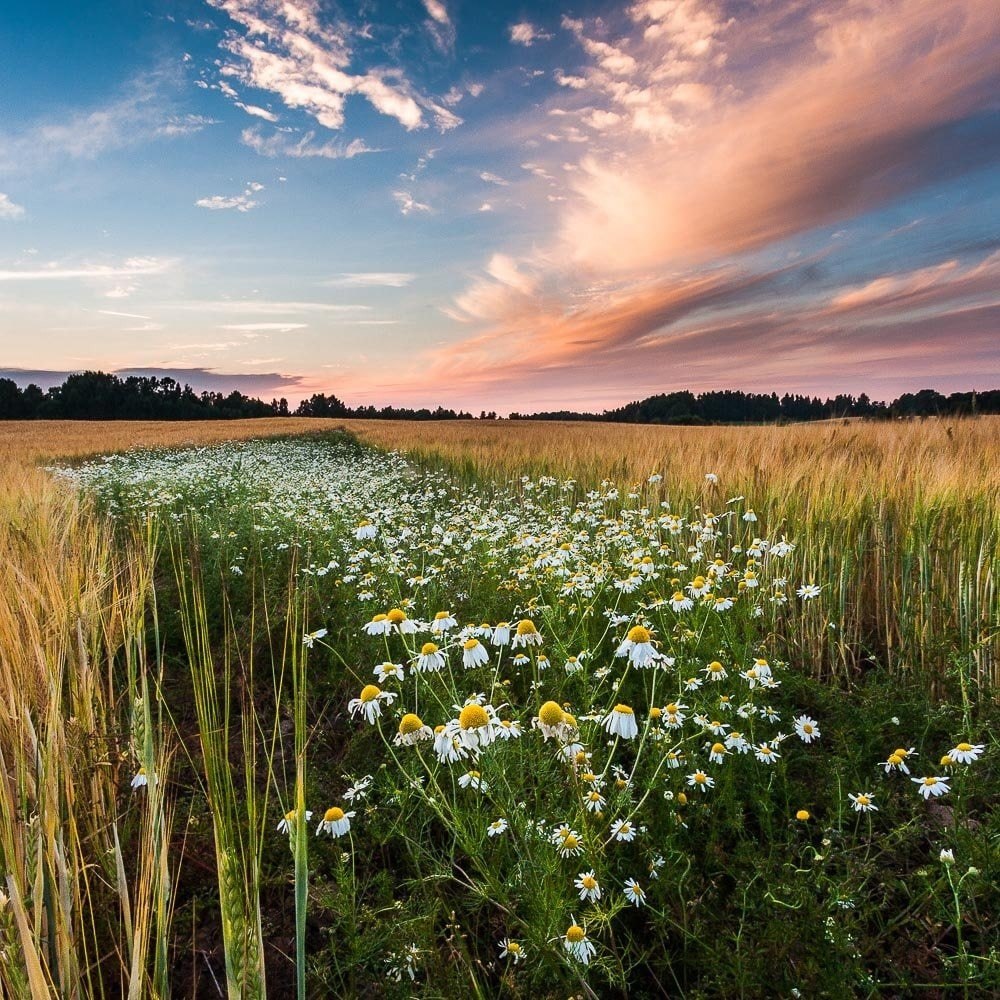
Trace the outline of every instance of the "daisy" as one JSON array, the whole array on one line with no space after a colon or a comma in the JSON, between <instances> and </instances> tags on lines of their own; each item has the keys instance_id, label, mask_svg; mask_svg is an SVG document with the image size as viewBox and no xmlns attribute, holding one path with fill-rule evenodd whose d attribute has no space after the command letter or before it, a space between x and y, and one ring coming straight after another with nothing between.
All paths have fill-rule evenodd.
<instances>
[{"instance_id":1,"label":"daisy","mask_svg":"<svg viewBox=\"0 0 1000 1000\"><path fill-rule=\"evenodd\" d=\"M422 740L431 740L435 737L433 730L422 722L419 716L413 713L406 713L402 718L400 722L397 735L394 740L394 744L411 746Z\"/></svg>"},{"instance_id":2,"label":"daisy","mask_svg":"<svg viewBox=\"0 0 1000 1000\"><path fill-rule=\"evenodd\" d=\"M755 749L754 754L758 761L765 764L773 764L780 756L769 743L762 743Z\"/></svg>"},{"instance_id":3,"label":"daisy","mask_svg":"<svg viewBox=\"0 0 1000 1000\"><path fill-rule=\"evenodd\" d=\"M595 813L600 813L604 808L606 804L606 799L596 790L592 790L584 796L584 806L587 811Z\"/></svg>"},{"instance_id":4,"label":"daisy","mask_svg":"<svg viewBox=\"0 0 1000 1000\"><path fill-rule=\"evenodd\" d=\"M471 770L459 777L458 782L461 788L471 788L477 791L487 791L489 786L482 778L481 773L476 770Z\"/></svg>"},{"instance_id":5,"label":"daisy","mask_svg":"<svg viewBox=\"0 0 1000 1000\"><path fill-rule=\"evenodd\" d=\"M728 677L728 673L722 663L718 661L712 661L702 670L708 680L714 682L720 681Z\"/></svg>"},{"instance_id":6,"label":"daisy","mask_svg":"<svg viewBox=\"0 0 1000 1000\"><path fill-rule=\"evenodd\" d=\"M675 591L672 596L669 602L671 609L678 613L689 610L694 606L693 601L681 591Z\"/></svg>"},{"instance_id":7,"label":"daisy","mask_svg":"<svg viewBox=\"0 0 1000 1000\"><path fill-rule=\"evenodd\" d=\"M803 600L810 600L819 596L821 592L821 587L815 584L804 584L796 590L796 594Z\"/></svg>"},{"instance_id":8,"label":"daisy","mask_svg":"<svg viewBox=\"0 0 1000 1000\"><path fill-rule=\"evenodd\" d=\"M695 691L701 688L703 683L702 679L694 676L687 678L684 682L684 691Z\"/></svg>"},{"instance_id":9,"label":"daisy","mask_svg":"<svg viewBox=\"0 0 1000 1000\"><path fill-rule=\"evenodd\" d=\"M806 743L810 743L820 738L821 734L816 721L807 715L801 715L793 721L795 733Z\"/></svg>"},{"instance_id":10,"label":"daisy","mask_svg":"<svg viewBox=\"0 0 1000 1000\"><path fill-rule=\"evenodd\" d=\"M715 783L714 779L699 769L687 776L686 784L690 787L697 788L704 793L709 789L713 787Z\"/></svg>"},{"instance_id":11,"label":"daisy","mask_svg":"<svg viewBox=\"0 0 1000 1000\"><path fill-rule=\"evenodd\" d=\"M491 706L484 706L473 701L462 708L457 719L450 720L446 727L449 734L457 738L464 748L476 751L492 743L496 736L495 712Z\"/></svg>"},{"instance_id":12,"label":"daisy","mask_svg":"<svg viewBox=\"0 0 1000 1000\"><path fill-rule=\"evenodd\" d=\"M563 937L565 950L574 958L586 966L596 953L596 947L588 938L584 929L576 923L575 917L571 917L571 924Z\"/></svg>"},{"instance_id":13,"label":"daisy","mask_svg":"<svg viewBox=\"0 0 1000 1000\"><path fill-rule=\"evenodd\" d=\"M593 870L588 872L580 873L574 882L574 886L579 890L579 897L581 901L592 902L598 901L601 897L601 888Z\"/></svg>"},{"instance_id":14,"label":"daisy","mask_svg":"<svg viewBox=\"0 0 1000 1000\"><path fill-rule=\"evenodd\" d=\"M558 848L560 855L564 858L579 855L583 850L582 838L576 831L564 824L556 829L551 838L551 842Z\"/></svg>"},{"instance_id":15,"label":"daisy","mask_svg":"<svg viewBox=\"0 0 1000 1000\"><path fill-rule=\"evenodd\" d=\"M492 838L503 834L507 830L509 825L507 820L505 818L501 817L489 824L487 828L487 835Z\"/></svg>"},{"instance_id":16,"label":"daisy","mask_svg":"<svg viewBox=\"0 0 1000 1000\"><path fill-rule=\"evenodd\" d=\"M549 700L540 707L538 716L532 720L532 725L541 730L544 739L555 738L561 738L566 729L566 715L559 703Z\"/></svg>"},{"instance_id":17,"label":"daisy","mask_svg":"<svg viewBox=\"0 0 1000 1000\"><path fill-rule=\"evenodd\" d=\"M750 751L751 747L749 743L741 733L734 731L727 735L725 742L726 748L736 751L737 753L744 754Z\"/></svg>"},{"instance_id":18,"label":"daisy","mask_svg":"<svg viewBox=\"0 0 1000 1000\"><path fill-rule=\"evenodd\" d=\"M287 812L277 826L278 833L289 834L293 832L295 823L297 819L297 810L294 809ZM307 823L311 821L313 815L311 810L305 810L305 819Z\"/></svg>"},{"instance_id":19,"label":"daisy","mask_svg":"<svg viewBox=\"0 0 1000 1000\"><path fill-rule=\"evenodd\" d=\"M350 821L356 815L355 811L346 812L339 807L330 807L325 813L317 828L317 835L328 834L332 837L339 837L348 833L350 829Z\"/></svg>"},{"instance_id":20,"label":"daisy","mask_svg":"<svg viewBox=\"0 0 1000 1000\"><path fill-rule=\"evenodd\" d=\"M355 530L354 535L355 539L360 541L374 539L377 535L378 528L370 521L366 519L359 522Z\"/></svg>"},{"instance_id":21,"label":"daisy","mask_svg":"<svg viewBox=\"0 0 1000 1000\"><path fill-rule=\"evenodd\" d=\"M508 939L504 939L499 942L500 952L500 957L513 959L515 965L519 963L525 956L525 951L522 945L515 941Z\"/></svg>"},{"instance_id":22,"label":"daisy","mask_svg":"<svg viewBox=\"0 0 1000 1000\"><path fill-rule=\"evenodd\" d=\"M363 631L371 636L386 635L390 634L391 630L391 624L387 614L376 614L371 621L364 626Z\"/></svg>"},{"instance_id":23,"label":"daisy","mask_svg":"<svg viewBox=\"0 0 1000 1000\"><path fill-rule=\"evenodd\" d=\"M436 672L442 670L446 665L446 657L435 643L429 642L422 645L420 653L413 662L417 671L422 673L427 672Z\"/></svg>"},{"instance_id":24,"label":"daisy","mask_svg":"<svg viewBox=\"0 0 1000 1000\"><path fill-rule=\"evenodd\" d=\"M495 734L499 739L508 740L519 738L522 734L521 724L516 720L502 720L495 723Z\"/></svg>"},{"instance_id":25,"label":"daisy","mask_svg":"<svg viewBox=\"0 0 1000 1000\"><path fill-rule=\"evenodd\" d=\"M968 764L978 760L985 750L985 745L979 744L973 745L966 742L962 742L948 752L948 756L959 763L964 764Z\"/></svg>"},{"instance_id":26,"label":"daisy","mask_svg":"<svg viewBox=\"0 0 1000 1000\"><path fill-rule=\"evenodd\" d=\"M611 825L610 832L612 837L619 842L623 841L630 842L635 838L636 834L635 828L629 821L620 819L615 821Z\"/></svg>"},{"instance_id":27,"label":"daisy","mask_svg":"<svg viewBox=\"0 0 1000 1000\"><path fill-rule=\"evenodd\" d=\"M529 619L521 619L518 624L511 644L514 649L522 646L541 645L543 641L542 637L533 622Z\"/></svg>"},{"instance_id":28,"label":"daisy","mask_svg":"<svg viewBox=\"0 0 1000 1000\"><path fill-rule=\"evenodd\" d=\"M640 667L645 667L657 659L657 654L651 638L651 632L643 626L637 625L631 628L616 650L615 657L623 657L627 656L632 663Z\"/></svg>"},{"instance_id":29,"label":"daisy","mask_svg":"<svg viewBox=\"0 0 1000 1000\"><path fill-rule=\"evenodd\" d=\"M618 736L626 740L634 738L638 733L638 728L633 709L627 705L619 703L614 708L602 721L602 725L610 734Z\"/></svg>"},{"instance_id":30,"label":"daisy","mask_svg":"<svg viewBox=\"0 0 1000 1000\"><path fill-rule=\"evenodd\" d=\"M313 632L303 634L303 644L308 648L313 648L315 640L324 638L328 634L327 629L322 628Z\"/></svg>"},{"instance_id":31,"label":"daisy","mask_svg":"<svg viewBox=\"0 0 1000 1000\"><path fill-rule=\"evenodd\" d=\"M914 748L906 749L897 747L885 762L880 762L880 766L883 766L886 774L890 773L895 770L899 770L908 775L910 772L906 762L908 757L917 755Z\"/></svg>"},{"instance_id":32,"label":"daisy","mask_svg":"<svg viewBox=\"0 0 1000 1000\"><path fill-rule=\"evenodd\" d=\"M469 751L447 725L439 725L434 732L434 751L438 758L439 762L450 764L469 756Z\"/></svg>"},{"instance_id":33,"label":"daisy","mask_svg":"<svg viewBox=\"0 0 1000 1000\"><path fill-rule=\"evenodd\" d=\"M712 583L703 576L698 574L687 586L687 590L692 598L701 598L707 596L710 592L712 588Z\"/></svg>"},{"instance_id":34,"label":"daisy","mask_svg":"<svg viewBox=\"0 0 1000 1000\"><path fill-rule=\"evenodd\" d=\"M374 667L373 672L380 683L384 683L390 678L395 678L401 681L404 679L404 671L401 664L395 664L388 662L384 662Z\"/></svg>"},{"instance_id":35,"label":"daisy","mask_svg":"<svg viewBox=\"0 0 1000 1000\"><path fill-rule=\"evenodd\" d=\"M953 864L955 860L953 849L941 849L939 856L939 861L943 864Z\"/></svg>"},{"instance_id":36,"label":"daisy","mask_svg":"<svg viewBox=\"0 0 1000 1000\"><path fill-rule=\"evenodd\" d=\"M362 690L359 697L351 700L348 705L351 716L363 714L368 724L374 724L376 719L381 715L381 703L384 702L390 706L395 699L396 695L390 692L383 692L377 685L368 684Z\"/></svg>"},{"instance_id":37,"label":"daisy","mask_svg":"<svg viewBox=\"0 0 1000 1000\"><path fill-rule=\"evenodd\" d=\"M489 661L489 654L485 646L477 639L473 638L469 638L463 644L463 664L466 669L472 669Z\"/></svg>"},{"instance_id":38,"label":"daisy","mask_svg":"<svg viewBox=\"0 0 1000 1000\"><path fill-rule=\"evenodd\" d=\"M716 742L711 747L709 755L709 762L722 764L727 751L726 746L722 743Z\"/></svg>"},{"instance_id":39,"label":"daisy","mask_svg":"<svg viewBox=\"0 0 1000 1000\"><path fill-rule=\"evenodd\" d=\"M440 611L436 613L434 618L430 624L430 631L433 633L444 633L458 625L457 620L447 611Z\"/></svg>"},{"instance_id":40,"label":"daisy","mask_svg":"<svg viewBox=\"0 0 1000 1000\"><path fill-rule=\"evenodd\" d=\"M582 661L583 657L582 654L575 656L568 656L564 664L564 668L567 674L572 674L582 669L583 665Z\"/></svg>"},{"instance_id":41,"label":"daisy","mask_svg":"<svg viewBox=\"0 0 1000 1000\"><path fill-rule=\"evenodd\" d=\"M630 878L625 881L624 886L624 893L627 899L637 907L641 907L645 901L645 893L636 879Z\"/></svg>"},{"instance_id":42,"label":"daisy","mask_svg":"<svg viewBox=\"0 0 1000 1000\"><path fill-rule=\"evenodd\" d=\"M917 790L926 800L932 797L938 797L949 792L950 788L948 783L949 779L944 777L936 776L909 779L919 786Z\"/></svg>"},{"instance_id":43,"label":"daisy","mask_svg":"<svg viewBox=\"0 0 1000 1000\"><path fill-rule=\"evenodd\" d=\"M496 646L501 646L509 644L511 640L510 631L510 626L508 622L500 622L493 631L491 639L492 644Z\"/></svg>"},{"instance_id":44,"label":"daisy","mask_svg":"<svg viewBox=\"0 0 1000 1000\"><path fill-rule=\"evenodd\" d=\"M418 632L418 627L416 623L408 618L404 611L398 608L394 608L387 612L386 618L390 627L384 634L388 634L389 631L394 631L399 634L412 634Z\"/></svg>"},{"instance_id":45,"label":"daisy","mask_svg":"<svg viewBox=\"0 0 1000 1000\"><path fill-rule=\"evenodd\" d=\"M140 767L130 783L131 788L135 790L141 787L146 787L148 784L148 778L146 770L144 767Z\"/></svg>"},{"instance_id":46,"label":"daisy","mask_svg":"<svg viewBox=\"0 0 1000 1000\"><path fill-rule=\"evenodd\" d=\"M848 797L851 800L853 809L859 812L865 812L878 811L878 807L874 803L874 793L870 792L862 792L855 794L849 794Z\"/></svg>"},{"instance_id":47,"label":"daisy","mask_svg":"<svg viewBox=\"0 0 1000 1000\"><path fill-rule=\"evenodd\" d=\"M372 775L367 775L352 782L346 791L344 792L343 797L347 802L352 802L356 799L362 800L366 797L369 789L374 779Z\"/></svg>"}]
</instances>

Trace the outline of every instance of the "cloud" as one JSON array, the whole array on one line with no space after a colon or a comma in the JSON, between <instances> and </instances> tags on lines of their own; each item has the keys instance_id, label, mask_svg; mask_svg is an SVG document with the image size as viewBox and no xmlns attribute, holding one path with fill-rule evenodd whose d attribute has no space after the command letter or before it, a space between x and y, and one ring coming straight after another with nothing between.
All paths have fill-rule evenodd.
<instances>
[{"instance_id":1,"label":"cloud","mask_svg":"<svg viewBox=\"0 0 1000 1000\"><path fill-rule=\"evenodd\" d=\"M0 220L14 220L22 218L25 214L25 209L11 200L8 195L4 193L0 193Z\"/></svg>"},{"instance_id":2,"label":"cloud","mask_svg":"<svg viewBox=\"0 0 1000 1000\"><path fill-rule=\"evenodd\" d=\"M501 186L509 186L510 182L495 173L488 171L482 171L479 175L480 179L485 182Z\"/></svg>"},{"instance_id":3,"label":"cloud","mask_svg":"<svg viewBox=\"0 0 1000 1000\"><path fill-rule=\"evenodd\" d=\"M194 205L213 211L234 209L239 212L244 213L249 212L260 204L255 197L260 191L264 190L264 185L257 182L250 182L241 194L230 196L217 195L198 199Z\"/></svg>"},{"instance_id":4,"label":"cloud","mask_svg":"<svg viewBox=\"0 0 1000 1000\"><path fill-rule=\"evenodd\" d=\"M150 321L151 317L146 315L110 310L96 310L99 314L103 315Z\"/></svg>"},{"instance_id":5,"label":"cloud","mask_svg":"<svg viewBox=\"0 0 1000 1000\"><path fill-rule=\"evenodd\" d=\"M353 70L356 59L352 44L352 30L346 22L321 17L318 4L309 0L207 0L212 6L226 14L241 30L229 29L220 45L228 57L220 68L221 77L239 80L242 84L276 94L289 109L301 109L326 128L337 131L344 126L346 97L359 94L380 114L393 118L409 131L427 126L429 117L442 132L457 126L462 120L447 108L416 90L400 70L372 69L361 72ZM448 15L442 4L434 2L430 22L444 39L446 26L435 14Z\"/></svg>"},{"instance_id":6,"label":"cloud","mask_svg":"<svg viewBox=\"0 0 1000 1000\"><path fill-rule=\"evenodd\" d=\"M216 123L215 119L199 115L179 113L175 105L183 78L175 68L165 67L133 78L118 97L89 109L76 111L64 117L43 119L18 131L0 131L0 169L12 173L24 173L65 159L92 160L110 151L127 148L154 140L181 138L195 134Z\"/></svg>"},{"instance_id":7,"label":"cloud","mask_svg":"<svg viewBox=\"0 0 1000 1000\"><path fill-rule=\"evenodd\" d=\"M428 204L422 203L416 200L411 193L404 191L393 191L393 197L399 207L401 214L408 215L417 212L430 212L431 208Z\"/></svg>"},{"instance_id":8,"label":"cloud","mask_svg":"<svg viewBox=\"0 0 1000 1000\"><path fill-rule=\"evenodd\" d=\"M223 324L219 328L225 330L241 332L289 332L295 330L308 328L307 323L287 322L259 322L232 324Z\"/></svg>"},{"instance_id":9,"label":"cloud","mask_svg":"<svg viewBox=\"0 0 1000 1000\"><path fill-rule=\"evenodd\" d=\"M440 0L422 0L424 7L431 19L424 23L437 48L443 52L448 53L453 50L456 36L455 28L450 18L446 5Z\"/></svg>"},{"instance_id":10,"label":"cloud","mask_svg":"<svg viewBox=\"0 0 1000 1000\"><path fill-rule=\"evenodd\" d=\"M240 101L236 101L235 106L243 110L248 114L252 116L261 118L269 122L273 123L279 120L278 116L268 110L255 105L249 105Z\"/></svg>"},{"instance_id":11,"label":"cloud","mask_svg":"<svg viewBox=\"0 0 1000 1000\"><path fill-rule=\"evenodd\" d=\"M509 30L510 39L512 43L518 44L528 47L532 46L535 42L549 40L554 36L541 30L529 22L524 21L511 26Z\"/></svg>"},{"instance_id":12,"label":"cloud","mask_svg":"<svg viewBox=\"0 0 1000 1000\"><path fill-rule=\"evenodd\" d=\"M354 139L349 142L330 140L323 143L315 143L316 132L307 130L299 139L294 139L284 132L277 132L265 138L259 127L244 129L240 136L242 143L261 155L272 158L281 157L288 157L296 159L322 158L327 159L351 159L357 156L382 151L371 147L363 139Z\"/></svg>"},{"instance_id":13,"label":"cloud","mask_svg":"<svg viewBox=\"0 0 1000 1000\"><path fill-rule=\"evenodd\" d=\"M42 266L29 269L0 268L0 282L94 279L132 277L161 274L171 269L174 264L172 260L150 257L133 257L116 264L83 263L75 265L50 262Z\"/></svg>"},{"instance_id":14,"label":"cloud","mask_svg":"<svg viewBox=\"0 0 1000 1000\"><path fill-rule=\"evenodd\" d=\"M404 287L412 283L416 276L412 273L400 272L345 272L322 283L329 287L352 287L356 288L373 287Z\"/></svg>"},{"instance_id":15,"label":"cloud","mask_svg":"<svg viewBox=\"0 0 1000 1000\"><path fill-rule=\"evenodd\" d=\"M171 304L173 308L189 311L234 314L278 315L316 312L339 313L350 313L370 310L371 306L358 304L348 304L302 301L233 300L224 299L212 301L196 301Z\"/></svg>"}]
</instances>

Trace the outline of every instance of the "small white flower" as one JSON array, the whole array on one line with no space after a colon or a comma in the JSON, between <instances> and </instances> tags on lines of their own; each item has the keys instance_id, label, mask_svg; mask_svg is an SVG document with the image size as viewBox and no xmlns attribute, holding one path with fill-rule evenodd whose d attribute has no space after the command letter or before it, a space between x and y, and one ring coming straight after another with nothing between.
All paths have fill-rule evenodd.
<instances>
[{"instance_id":1,"label":"small white flower","mask_svg":"<svg viewBox=\"0 0 1000 1000\"><path fill-rule=\"evenodd\" d=\"M501 817L489 824L487 828L487 835L492 838L503 834L507 830L509 826L508 822L505 818Z\"/></svg>"},{"instance_id":2,"label":"small white flower","mask_svg":"<svg viewBox=\"0 0 1000 1000\"><path fill-rule=\"evenodd\" d=\"M795 591L797 595L804 600L810 600L819 596L821 592L821 586L814 584L804 584Z\"/></svg>"},{"instance_id":3,"label":"small white flower","mask_svg":"<svg viewBox=\"0 0 1000 1000\"><path fill-rule=\"evenodd\" d=\"M807 715L801 715L793 721L795 733L806 743L810 743L820 738L821 734L816 721Z\"/></svg>"},{"instance_id":4,"label":"small white flower","mask_svg":"<svg viewBox=\"0 0 1000 1000\"><path fill-rule=\"evenodd\" d=\"M592 871L580 873L574 882L575 887L579 892L579 897L581 901L592 902L598 901L601 897L601 888L595 874L594 870L590 870Z\"/></svg>"},{"instance_id":5,"label":"small white flower","mask_svg":"<svg viewBox=\"0 0 1000 1000\"><path fill-rule=\"evenodd\" d=\"M631 842L636 837L636 830L632 823L627 820L620 819L613 822L610 829L611 835L617 842Z\"/></svg>"},{"instance_id":6,"label":"small white flower","mask_svg":"<svg viewBox=\"0 0 1000 1000\"><path fill-rule=\"evenodd\" d=\"M645 892L636 879L630 878L625 881L623 890L626 897L629 901L638 908L642 906L645 902Z\"/></svg>"},{"instance_id":7,"label":"small white flower","mask_svg":"<svg viewBox=\"0 0 1000 1000\"><path fill-rule=\"evenodd\" d=\"M950 792L950 787L948 783L949 779L939 776L929 776L920 778L909 779L919 786L917 790L926 800L932 797L938 797Z\"/></svg>"},{"instance_id":8,"label":"small white flower","mask_svg":"<svg viewBox=\"0 0 1000 1000\"><path fill-rule=\"evenodd\" d=\"M349 832L351 819L356 815L355 811L346 812L338 806L327 809L317 828L317 835L327 834L334 838L342 836ZM307 813L307 820L311 818L311 813Z\"/></svg>"},{"instance_id":9,"label":"small white flower","mask_svg":"<svg viewBox=\"0 0 1000 1000\"><path fill-rule=\"evenodd\" d=\"M328 634L328 630L324 627L313 632L303 634L303 644L308 648L313 648L315 641L323 638Z\"/></svg>"}]
</instances>

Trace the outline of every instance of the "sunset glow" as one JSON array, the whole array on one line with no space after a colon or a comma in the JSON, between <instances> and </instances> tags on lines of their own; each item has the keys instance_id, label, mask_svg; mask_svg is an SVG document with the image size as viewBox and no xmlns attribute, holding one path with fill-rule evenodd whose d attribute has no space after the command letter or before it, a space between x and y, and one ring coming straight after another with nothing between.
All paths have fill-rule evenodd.
<instances>
[{"instance_id":1,"label":"sunset glow","mask_svg":"<svg viewBox=\"0 0 1000 1000\"><path fill-rule=\"evenodd\" d=\"M878 400L928 386L947 392L1000 385L1000 117L1000 22L994 5L976 0L641 0L635 3L493 4L432 0L337 5L320 0L151 0L137 3L7 5L0 21L0 375L49 386L82 369L166 374L195 386L298 400L315 392L333 393L348 402L499 410L600 409L673 389L867 393Z\"/></svg>"}]
</instances>

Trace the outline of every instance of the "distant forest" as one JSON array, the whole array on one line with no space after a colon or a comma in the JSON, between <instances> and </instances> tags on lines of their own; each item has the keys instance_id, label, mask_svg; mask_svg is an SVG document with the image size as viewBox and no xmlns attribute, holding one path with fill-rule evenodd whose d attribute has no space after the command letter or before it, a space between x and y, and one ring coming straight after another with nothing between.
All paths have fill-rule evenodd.
<instances>
[{"instance_id":1,"label":"distant forest","mask_svg":"<svg viewBox=\"0 0 1000 1000\"><path fill-rule=\"evenodd\" d=\"M267 402L239 393L197 392L171 378L132 376L124 378L101 372L72 373L62 384L45 391L33 384L22 389L10 378L0 378L0 419L115 419L190 420L268 417L352 417L374 419L435 420L474 420L473 414L442 407L417 409L365 406L350 408L334 395L315 394L292 411L284 397ZM796 422L851 417L882 419L1000 413L1000 390L944 394L926 388L916 393L907 393L888 403L870 400L867 395L844 394L825 399L800 395L755 394L732 390L696 394L684 391L655 395L600 414L566 411L509 414L511 420L568 420L687 425ZM482 411L477 419L498 420L496 413Z\"/></svg>"}]
</instances>

